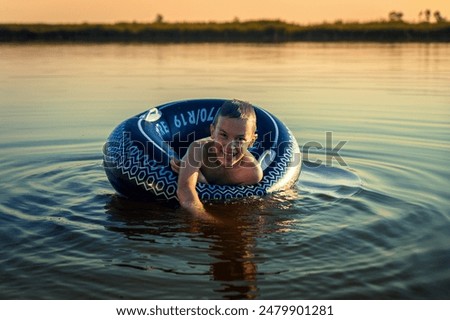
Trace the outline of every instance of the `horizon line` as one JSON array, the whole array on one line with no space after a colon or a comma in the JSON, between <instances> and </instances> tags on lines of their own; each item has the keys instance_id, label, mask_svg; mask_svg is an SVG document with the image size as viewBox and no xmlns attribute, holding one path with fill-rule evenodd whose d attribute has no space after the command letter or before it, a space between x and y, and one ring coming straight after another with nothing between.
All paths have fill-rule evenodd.
<instances>
[{"instance_id":1,"label":"horizon line","mask_svg":"<svg viewBox=\"0 0 450 320\"><path fill-rule=\"evenodd\" d=\"M325 20L321 22L314 22L304 23L289 21L278 18L268 19L266 18L250 19L243 20L236 18L229 20L209 20L187 21L155 21L119 20L112 22L95 22L91 21L65 22L44 22L40 21L26 22L0 22L0 25L12 24L23 25L41 24L48 25L104 25L127 24L202 24L227 24L231 23L240 24L255 22L276 22L290 25L305 26L309 26L333 24L357 24L380 23L396 23L419 24L423 23L427 24L450 23L450 21L445 21L441 22L421 20L414 19L410 20L404 19L396 21L390 20L383 18L376 20L350 20L336 19L333 21L329 21Z\"/></svg>"}]
</instances>

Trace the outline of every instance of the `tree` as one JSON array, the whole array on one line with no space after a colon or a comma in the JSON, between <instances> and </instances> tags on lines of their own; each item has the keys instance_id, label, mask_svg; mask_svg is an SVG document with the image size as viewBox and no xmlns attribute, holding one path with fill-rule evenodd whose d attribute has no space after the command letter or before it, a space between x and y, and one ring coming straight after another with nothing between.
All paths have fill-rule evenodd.
<instances>
[{"instance_id":1,"label":"tree","mask_svg":"<svg viewBox=\"0 0 450 320\"><path fill-rule=\"evenodd\" d=\"M389 21L394 22L398 22L402 21L403 15L403 13L401 12L391 11L389 14Z\"/></svg>"},{"instance_id":2,"label":"tree","mask_svg":"<svg viewBox=\"0 0 450 320\"><path fill-rule=\"evenodd\" d=\"M154 21L156 23L163 23L164 18L163 17L161 14L157 14Z\"/></svg>"},{"instance_id":3,"label":"tree","mask_svg":"<svg viewBox=\"0 0 450 320\"><path fill-rule=\"evenodd\" d=\"M431 11L428 9L427 8L424 12L426 22L430 22Z\"/></svg>"},{"instance_id":4,"label":"tree","mask_svg":"<svg viewBox=\"0 0 450 320\"><path fill-rule=\"evenodd\" d=\"M435 11L434 14L433 13L435 19L437 23L445 22L446 20L445 18L441 16L440 11Z\"/></svg>"}]
</instances>

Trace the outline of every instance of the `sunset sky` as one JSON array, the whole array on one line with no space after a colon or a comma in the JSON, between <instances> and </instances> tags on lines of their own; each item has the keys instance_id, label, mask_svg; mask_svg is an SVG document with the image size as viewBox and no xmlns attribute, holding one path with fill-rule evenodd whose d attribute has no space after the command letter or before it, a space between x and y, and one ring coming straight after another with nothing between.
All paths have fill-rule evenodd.
<instances>
[{"instance_id":1,"label":"sunset sky","mask_svg":"<svg viewBox=\"0 0 450 320\"><path fill-rule=\"evenodd\" d=\"M280 19L288 22L303 23L333 22L339 19L346 21L365 21L386 19L390 11L400 11L404 13L404 19L408 21L417 21L420 10L429 9L433 12L439 10L443 16L450 20L450 0L295 0L129 0L0 0L0 23L26 23L35 22L58 23L73 23L90 22L111 23L120 21L125 22L153 22L157 14L161 14L166 22L197 21L229 21L237 18L241 20L262 19Z\"/></svg>"}]
</instances>

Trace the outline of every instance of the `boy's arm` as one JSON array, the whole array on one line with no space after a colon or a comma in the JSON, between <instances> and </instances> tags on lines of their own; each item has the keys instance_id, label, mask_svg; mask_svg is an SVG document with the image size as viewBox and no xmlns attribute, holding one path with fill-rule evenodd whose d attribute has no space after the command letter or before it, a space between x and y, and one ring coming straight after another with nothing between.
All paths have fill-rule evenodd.
<instances>
[{"instance_id":1,"label":"boy's arm","mask_svg":"<svg viewBox=\"0 0 450 320\"><path fill-rule=\"evenodd\" d=\"M196 187L202 163L202 145L197 142L193 142L189 147L186 156L181 160L182 162L179 171L177 195L181 206L192 214L204 219L212 219L205 209L197 194Z\"/></svg>"}]
</instances>

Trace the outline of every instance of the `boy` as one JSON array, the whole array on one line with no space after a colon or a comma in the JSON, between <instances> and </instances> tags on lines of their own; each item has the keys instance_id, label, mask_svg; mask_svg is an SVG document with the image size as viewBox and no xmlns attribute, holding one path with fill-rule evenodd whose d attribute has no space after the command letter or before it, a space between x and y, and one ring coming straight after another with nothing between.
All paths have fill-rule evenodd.
<instances>
[{"instance_id":1,"label":"boy","mask_svg":"<svg viewBox=\"0 0 450 320\"><path fill-rule=\"evenodd\" d=\"M195 141L190 146L180 163L171 162L172 169L179 174L177 194L181 207L201 218L211 219L200 200L195 189L197 182L226 185L248 185L258 183L264 175L258 162L248 150L257 138L256 132L256 117L253 105L239 100L225 101L218 111L210 127L211 137Z\"/></svg>"}]
</instances>

